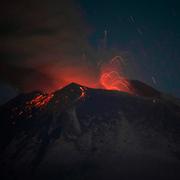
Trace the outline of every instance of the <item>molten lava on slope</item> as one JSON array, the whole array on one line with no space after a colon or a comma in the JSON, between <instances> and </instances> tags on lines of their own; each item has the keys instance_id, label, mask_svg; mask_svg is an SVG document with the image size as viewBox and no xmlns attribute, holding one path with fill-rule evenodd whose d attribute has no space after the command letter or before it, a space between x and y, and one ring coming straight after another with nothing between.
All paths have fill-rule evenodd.
<instances>
[{"instance_id":1,"label":"molten lava on slope","mask_svg":"<svg viewBox=\"0 0 180 180\"><path fill-rule=\"evenodd\" d=\"M42 94L37 96L30 101L26 103L28 107L29 106L33 106L39 108L44 106L48 104L48 103L53 97L54 96L52 92L51 94Z\"/></svg>"}]
</instances>

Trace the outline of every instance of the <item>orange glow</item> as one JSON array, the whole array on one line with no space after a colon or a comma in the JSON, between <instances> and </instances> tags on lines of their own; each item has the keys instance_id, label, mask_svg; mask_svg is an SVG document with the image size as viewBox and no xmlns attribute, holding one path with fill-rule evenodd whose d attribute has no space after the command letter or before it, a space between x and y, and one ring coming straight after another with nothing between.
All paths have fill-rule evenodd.
<instances>
[{"instance_id":1,"label":"orange glow","mask_svg":"<svg viewBox=\"0 0 180 180\"><path fill-rule=\"evenodd\" d=\"M44 106L48 104L48 102L52 99L53 95L54 94L42 94L44 95L39 95L37 96L29 102L27 102L27 105L33 106L39 108Z\"/></svg>"},{"instance_id":2,"label":"orange glow","mask_svg":"<svg viewBox=\"0 0 180 180\"><path fill-rule=\"evenodd\" d=\"M117 56L116 56L108 63L102 65L101 68L100 83L103 87L104 89L111 90L116 90L125 92L132 93L130 86L130 84L126 78L124 77L123 68L124 64L124 60L121 57Z\"/></svg>"},{"instance_id":3,"label":"orange glow","mask_svg":"<svg viewBox=\"0 0 180 180\"><path fill-rule=\"evenodd\" d=\"M101 76L100 81L104 88L108 90L115 90L127 92L131 91L129 89L129 84L127 80L121 77L118 73L119 72L113 71L105 73L104 72Z\"/></svg>"},{"instance_id":4,"label":"orange glow","mask_svg":"<svg viewBox=\"0 0 180 180\"><path fill-rule=\"evenodd\" d=\"M84 98L86 94L85 89L86 88L80 87L81 93L80 98Z\"/></svg>"},{"instance_id":5,"label":"orange glow","mask_svg":"<svg viewBox=\"0 0 180 180\"><path fill-rule=\"evenodd\" d=\"M50 92L52 92L62 88L73 82L81 85L93 88L98 88L102 87L100 86L98 78L99 78L98 72L95 72L94 67L91 67L83 65L80 66L76 65L72 66L68 65L63 67L55 66L51 65L53 66L42 67L41 70L41 72L45 74L48 74L48 78L49 76L51 80L52 78L52 84L47 87L46 89L46 86L43 90Z\"/></svg>"},{"instance_id":6,"label":"orange glow","mask_svg":"<svg viewBox=\"0 0 180 180\"><path fill-rule=\"evenodd\" d=\"M125 78L123 70L124 70L125 62L120 56L113 57L110 61L97 66L97 67L90 65L85 64L87 63L81 64L74 64L73 66L69 64L61 65L61 66L56 64L56 65L51 64L45 65L44 66L37 69L41 74L45 74L51 81L51 83L50 84L46 83L42 84L43 83L35 84L36 89L45 91L50 93L62 88L73 82L87 87L99 89L115 90L128 92L132 94L131 90L130 85L127 79ZM41 99L45 99L42 95L38 99L33 101L38 101L40 98L40 102L33 102L38 105L36 106L41 106ZM83 92L81 96L85 96L84 91L81 92ZM45 102L46 104L46 99Z\"/></svg>"},{"instance_id":7,"label":"orange glow","mask_svg":"<svg viewBox=\"0 0 180 180\"><path fill-rule=\"evenodd\" d=\"M46 106L53 97L55 95L51 94L40 94L42 95L37 95L36 97L31 100L26 102L25 106L22 108L16 107L12 109L12 111L13 115L11 117L12 119L17 116L23 117L21 116L26 115L28 115L28 118L31 118L32 116L32 112L33 108L41 108ZM12 124L14 125L17 123L13 121Z\"/></svg>"}]
</instances>

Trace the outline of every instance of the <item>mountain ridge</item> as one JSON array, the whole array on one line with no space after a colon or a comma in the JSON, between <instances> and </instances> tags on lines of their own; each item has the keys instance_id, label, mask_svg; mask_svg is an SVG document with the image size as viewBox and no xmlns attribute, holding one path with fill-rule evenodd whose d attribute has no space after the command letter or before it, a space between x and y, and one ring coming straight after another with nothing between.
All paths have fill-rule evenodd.
<instances>
[{"instance_id":1,"label":"mountain ridge","mask_svg":"<svg viewBox=\"0 0 180 180\"><path fill-rule=\"evenodd\" d=\"M0 159L2 172L0 175L10 179L22 179L27 178L32 179L37 178L50 179L89 179L99 179L100 177L106 179L115 179L131 177L138 178L145 178L149 176L166 179L170 178L174 179L176 174L179 178L178 170L180 166L180 107L172 101L165 99L163 93L156 95L153 90L151 97L144 92L144 96L135 94L135 95L122 92L88 88L72 82L71 84L49 95L37 92L21 95L0 108L1 121L0 131L1 145L0 149L1 153ZM154 169L155 164L161 167ZM140 85L141 92L143 91ZM8 172L11 171L11 176Z\"/></svg>"}]
</instances>

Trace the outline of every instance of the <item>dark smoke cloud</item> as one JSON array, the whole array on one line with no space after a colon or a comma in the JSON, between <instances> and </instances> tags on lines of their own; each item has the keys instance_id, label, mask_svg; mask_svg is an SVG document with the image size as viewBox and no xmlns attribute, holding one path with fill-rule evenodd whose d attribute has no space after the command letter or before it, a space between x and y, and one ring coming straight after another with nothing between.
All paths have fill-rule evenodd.
<instances>
[{"instance_id":1,"label":"dark smoke cloud","mask_svg":"<svg viewBox=\"0 0 180 180\"><path fill-rule=\"evenodd\" d=\"M52 81L47 75L37 71L35 69L26 67L22 67L10 64L11 63L3 63L1 62L0 70L1 74L1 82L5 83L10 82L10 85L14 87L16 87L20 89L28 89L29 91L34 90L34 87L32 86L33 82L37 89L48 89L48 86L53 86ZM35 82L38 82L38 84L36 83L35 85Z\"/></svg>"},{"instance_id":2,"label":"dark smoke cloud","mask_svg":"<svg viewBox=\"0 0 180 180\"><path fill-rule=\"evenodd\" d=\"M86 64L88 59L82 57L89 55L92 50L88 43L88 38L90 31L83 19L83 13L79 6L72 0L29 0L25 1L7 1L2 4L0 8L1 15L0 18L0 71L0 81L7 82L13 86L23 90L31 90L30 86L35 89L42 87L46 88L45 85L53 83L53 77L49 76L48 72L43 70L44 67L48 68L56 67L63 68L68 65L79 66Z\"/></svg>"}]
</instances>

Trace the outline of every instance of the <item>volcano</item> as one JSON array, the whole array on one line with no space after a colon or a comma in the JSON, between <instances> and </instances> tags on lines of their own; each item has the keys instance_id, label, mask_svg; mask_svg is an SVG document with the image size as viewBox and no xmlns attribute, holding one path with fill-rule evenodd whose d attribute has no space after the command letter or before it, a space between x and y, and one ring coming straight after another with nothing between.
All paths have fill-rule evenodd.
<instances>
[{"instance_id":1,"label":"volcano","mask_svg":"<svg viewBox=\"0 0 180 180\"><path fill-rule=\"evenodd\" d=\"M51 94L45 94L41 92L34 92L25 94L21 94L0 107L0 137L1 141L0 148L0 152L1 179L63 179L61 180L97 179L101 178L106 179L180 179L180 99L169 96L139 81L131 80L130 82L134 94L113 90L93 89L73 83Z\"/></svg>"}]
</instances>

